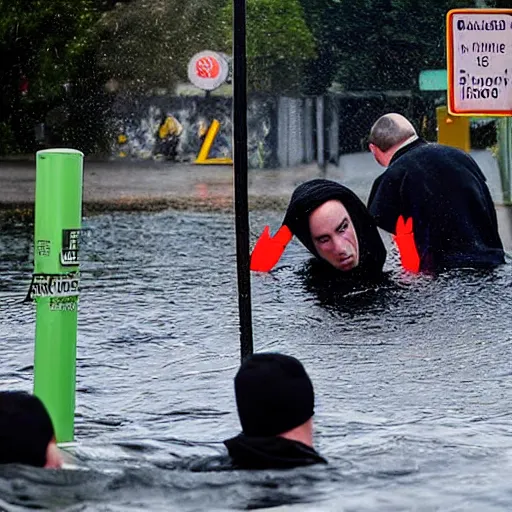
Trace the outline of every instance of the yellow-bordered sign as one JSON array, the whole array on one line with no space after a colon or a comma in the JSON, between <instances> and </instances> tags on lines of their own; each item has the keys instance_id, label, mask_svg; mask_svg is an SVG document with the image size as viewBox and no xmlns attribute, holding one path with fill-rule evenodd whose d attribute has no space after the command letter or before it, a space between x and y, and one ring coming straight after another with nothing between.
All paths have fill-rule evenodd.
<instances>
[{"instance_id":1,"label":"yellow-bordered sign","mask_svg":"<svg viewBox=\"0 0 512 512\"><path fill-rule=\"evenodd\" d=\"M454 9L447 12L447 34L448 102L448 110L451 115L463 115L476 116L480 115L505 116L512 115L512 9Z\"/></svg>"}]
</instances>

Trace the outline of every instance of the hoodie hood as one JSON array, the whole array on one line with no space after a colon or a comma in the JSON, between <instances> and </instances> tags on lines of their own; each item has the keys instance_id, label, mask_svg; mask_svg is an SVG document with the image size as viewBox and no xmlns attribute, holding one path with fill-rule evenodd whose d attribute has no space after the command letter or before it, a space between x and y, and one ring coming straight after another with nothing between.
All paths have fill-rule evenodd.
<instances>
[{"instance_id":1,"label":"hoodie hood","mask_svg":"<svg viewBox=\"0 0 512 512\"><path fill-rule=\"evenodd\" d=\"M338 200L343 204L350 216L357 235L359 247L359 265L352 270L343 273L354 277L374 275L381 272L386 258L386 251L375 222L363 202L348 188L334 181L323 179L315 179L304 183L297 187L292 196L283 222L290 230L315 257L321 259L315 247L310 234L309 223L309 216L317 208L329 200Z\"/></svg>"}]
</instances>

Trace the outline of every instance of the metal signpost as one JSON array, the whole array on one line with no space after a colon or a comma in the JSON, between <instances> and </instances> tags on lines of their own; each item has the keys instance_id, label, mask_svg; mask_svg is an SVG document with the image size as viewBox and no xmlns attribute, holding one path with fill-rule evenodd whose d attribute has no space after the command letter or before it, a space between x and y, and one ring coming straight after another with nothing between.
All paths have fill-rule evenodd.
<instances>
[{"instance_id":1,"label":"metal signpost","mask_svg":"<svg viewBox=\"0 0 512 512\"><path fill-rule=\"evenodd\" d=\"M252 313L251 308L249 228L248 207L248 170L247 147L247 109L246 86L246 9L245 0L233 0L233 46L234 52L233 75L233 130L234 184L236 239L240 329L241 353L242 361L253 353Z\"/></svg>"}]
</instances>

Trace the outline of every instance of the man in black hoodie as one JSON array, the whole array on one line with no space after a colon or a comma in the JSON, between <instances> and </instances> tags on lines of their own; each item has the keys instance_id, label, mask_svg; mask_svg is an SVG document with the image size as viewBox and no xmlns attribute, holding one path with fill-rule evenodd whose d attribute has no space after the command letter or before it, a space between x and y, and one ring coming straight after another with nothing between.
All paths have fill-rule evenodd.
<instances>
[{"instance_id":1,"label":"man in black hoodie","mask_svg":"<svg viewBox=\"0 0 512 512\"><path fill-rule=\"evenodd\" d=\"M254 469L289 468L328 462L313 449L313 431L314 393L312 383L302 364L296 358L276 353L262 353L252 355L242 364L235 377L235 391L238 413L243 432L235 437L224 441L234 465L239 468Z\"/></svg>"},{"instance_id":2,"label":"man in black hoodie","mask_svg":"<svg viewBox=\"0 0 512 512\"><path fill-rule=\"evenodd\" d=\"M270 239L267 227L257 243L251 256L251 270L268 271L276 264L292 234L296 236L302 243L319 261L327 263L326 267L334 270L346 280L357 282L374 279L381 276L386 256L386 251L377 229L376 223L361 200L348 188L334 181L323 179L313 179L298 186L293 193L281 228L275 236Z\"/></svg>"},{"instance_id":3,"label":"man in black hoodie","mask_svg":"<svg viewBox=\"0 0 512 512\"><path fill-rule=\"evenodd\" d=\"M369 138L369 147L377 162L388 169L375 180L369 197L368 208L378 226L403 240L417 252L419 270L433 271L461 267L491 267L504 263L504 253L498 230L496 212L484 175L476 163L467 153L452 147L428 143L419 137L411 123L404 117L394 112L380 117L372 127ZM397 232L400 228L397 222L402 217L402 233ZM409 221L408 229L403 230L404 221Z\"/></svg>"}]
</instances>

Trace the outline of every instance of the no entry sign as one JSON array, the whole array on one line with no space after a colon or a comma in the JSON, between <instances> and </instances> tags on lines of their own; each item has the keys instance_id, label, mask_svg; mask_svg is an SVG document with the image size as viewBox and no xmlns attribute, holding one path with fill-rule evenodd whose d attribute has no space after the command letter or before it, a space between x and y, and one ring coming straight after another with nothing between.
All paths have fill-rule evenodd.
<instances>
[{"instance_id":1,"label":"no entry sign","mask_svg":"<svg viewBox=\"0 0 512 512\"><path fill-rule=\"evenodd\" d=\"M447 54L448 76L448 108L451 115L512 115L512 9L455 9L447 13Z\"/></svg>"},{"instance_id":2,"label":"no entry sign","mask_svg":"<svg viewBox=\"0 0 512 512\"><path fill-rule=\"evenodd\" d=\"M227 80L229 69L229 65L225 58L217 52L209 51L202 51L193 56L188 65L188 77L191 83L204 90L214 90Z\"/></svg>"}]
</instances>

